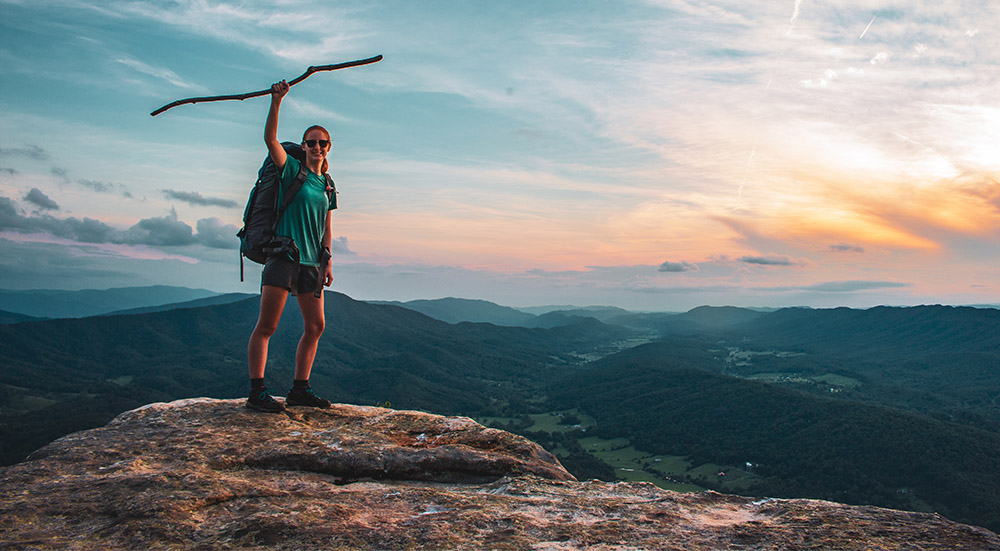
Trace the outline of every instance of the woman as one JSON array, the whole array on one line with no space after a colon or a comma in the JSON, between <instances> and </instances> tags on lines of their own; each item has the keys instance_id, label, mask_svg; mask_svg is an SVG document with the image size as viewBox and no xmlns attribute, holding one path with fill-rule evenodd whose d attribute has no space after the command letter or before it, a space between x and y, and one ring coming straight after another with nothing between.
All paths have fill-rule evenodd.
<instances>
[{"instance_id":1,"label":"woman","mask_svg":"<svg viewBox=\"0 0 1000 551\"><path fill-rule=\"evenodd\" d=\"M305 155L306 180L279 221L276 235L292 237L299 250L298 260L282 255L268 258L262 274L260 314L248 344L248 359L251 388L246 407L266 412L279 412L290 406L331 407L331 402L320 397L309 387L309 379L319 339L325 327L323 293L314 294L322 277L322 286L329 286L334 278L329 261L322 265L321 260L329 258L331 239L331 209L336 207L327 192L327 184L324 175L328 168L326 156L330 148L330 135L323 127L313 126L304 133L302 143ZM270 395L263 383L269 339L275 332L289 293L296 296L304 322L304 331L296 349L294 383L283 404ZM289 85L283 80L271 87L271 103L264 130L264 138L270 157L281 175L281 190L292 183L300 169L300 161L288 155L277 138L278 115L282 99L288 93Z\"/></svg>"}]
</instances>

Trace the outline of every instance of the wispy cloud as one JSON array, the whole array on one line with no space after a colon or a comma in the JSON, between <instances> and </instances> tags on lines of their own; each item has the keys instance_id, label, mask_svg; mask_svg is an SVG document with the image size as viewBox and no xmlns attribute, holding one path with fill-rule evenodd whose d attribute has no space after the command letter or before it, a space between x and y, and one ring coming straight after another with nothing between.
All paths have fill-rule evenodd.
<instances>
[{"instance_id":1,"label":"wispy cloud","mask_svg":"<svg viewBox=\"0 0 1000 551\"><path fill-rule=\"evenodd\" d=\"M0 147L0 159L22 157L37 161L43 161L47 160L51 157L48 152L39 146L30 144L27 144L19 147Z\"/></svg>"},{"instance_id":2,"label":"wispy cloud","mask_svg":"<svg viewBox=\"0 0 1000 551\"><path fill-rule=\"evenodd\" d=\"M307 63L350 49L360 32L355 10L326 5L319 10L301 3L243 3L239 4L209 3L196 0L184 0L168 3L141 1L114 2L114 7L122 16L155 22L195 36L207 37L259 51L263 51L282 59Z\"/></svg>"},{"instance_id":3,"label":"wispy cloud","mask_svg":"<svg viewBox=\"0 0 1000 551\"><path fill-rule=\"evenodd\" d=\"M180 77L172 70L162 67L155 67L133 58L124 57L117 59L118 63L125 65L139 72L156 78L183 89L197 91L205 91L204 87L188 82Z\"/></svg>"},{"instance_id":4,"label":"wispy cloud","mask_svg":"<svg viewBox=\"0 0 1000 551\"><path fill-rule=\"evenodd\" d=\"M216 206L226 208L230 208L239 207L238 203L232 200L202 196L199 192L188 192L165 189L161 191L169 198L177 200L193 205L200 206Z\"/></svg>"},{"instance_id":5,"label":"wispy cloud","mask_svg":"<svg viewBox=\"0 0 1000 551\"><path fill-rule=\"evenodd\" d=\"M797 266L802 263L791 258L779 255L768 255L766 256L745 256L738 258L738 261L743 263L764 266L775 266L788 267Z\"/></svg>"},{"instance_id":6,"label":"wispy cloud","mask_svg":"<svg viewBox=\"0 0 1000 551\"><path fill-rule=\"evenodd\" d=\"M836 252L854 252L861 253L866 252L864 248L858 244L853 244L842 243L834 245L830 245L829 250Z\"/></svg>"},{"instance_id":7,"label":"wispy cloud","mask_svg":"<svg viewBox=\"0 0 1000 551\"><path fill-rule=\"evenodd\" d=\"M827 293L850 293L877 290L907 288L912 286L912 283L891 281L877 281L853 280L851 281L834 281L796 287L775 287L767 289L774 291L785 291L794 290L809 291Z\"/></svg>"}]
</instances>

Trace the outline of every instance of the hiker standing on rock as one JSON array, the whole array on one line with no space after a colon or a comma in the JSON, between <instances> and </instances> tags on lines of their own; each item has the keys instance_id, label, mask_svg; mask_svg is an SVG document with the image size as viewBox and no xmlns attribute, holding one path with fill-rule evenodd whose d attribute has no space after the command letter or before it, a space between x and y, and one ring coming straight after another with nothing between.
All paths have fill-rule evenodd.
<instances>
[{"instance_id":1,"label":"hiker standing on rock","mask_svg":"<svg viewBox=\"0 0 1000 551\"><path fill-rule=\"evenodd\" d=\"M277 138L278 115L282 99L289 92L289 86L284 80L271 86L271 102L264 130L264 138L269 154L280 175L280 193L298 177L304 164L306 178L278 221L276 235L291 238L299 251L268 256L262 273L260 313L248 345L248 359L251 390L245 406L259 411L279 412L290 406L331 407L331 402L318 396L308 384L319 340L325 326L324 307L322 288L333 283L333 274L330 262L331 228L331 210L336 208L335 196L331 193L330 182L325 175L329 165L326 158L331 146L330 133L320 126L312 126L305 131L301 144L305 154L304 163L287 153ZM294 383L283 405L269 394L263 382L270 337L275 333L289 294L296 296L304 322L304 331L296 349Z\"/></svg>"}]
</instances>

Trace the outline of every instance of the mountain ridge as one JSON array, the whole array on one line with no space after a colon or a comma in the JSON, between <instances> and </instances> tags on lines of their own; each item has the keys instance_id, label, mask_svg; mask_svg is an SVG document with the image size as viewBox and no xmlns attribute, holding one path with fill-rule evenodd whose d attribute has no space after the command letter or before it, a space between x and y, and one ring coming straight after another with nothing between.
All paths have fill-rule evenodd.
<instances>
[{"instance_id":1,"label":"mountain ridge","mask_svg":"<svg viewBox=\"0 0 1000 551\"><path fill-rule=\"evenodd\" d=\"M754 330L765 326L754 320L740 326L729 323L742 316L757 316L738 310L700 311L712 325L688 320L657 337L652 329L633 329L588 318L575 324L548 329L497 326L487 323L446 323L402 307L370 304L328 291L327 325L311 383L334 401L367 404L392 403L398 407L485 418L506 418L504 426L518 425L520 418L567 408L553 401L564 384L589 371L590 379L578 380L581 388L598 381L620 395L607 401L620 410L655 420L670 402L629 402L650 393L662 380L618 390L588 362L625 350L643 354L635 345L658 337L661 341L648 370L661 377L664 361L731 377L725 383L738 392L714 395L716 409L740 404L732 396L787 396L767 389L783 389L829 399L839 408L851 412L877 411L859 405L880 405L915 413L927 440L949 441L942 420L1000 434L993 399L998 388L997 351L991 351L997 320L969 310L943 307L874 309L870 312L813 310L783 312L792 319L777 336ZM232 398L246 393L245 341L256 318L259 297L230 304L143 314L28 322L0 328L0 451L7 462L20 460L31 451L65 433L98 426L120 412L146 403L205 395ZM266 383L281 394L290 382L291 362L302 322L297 308L288 308L274 338ZM938 348L895 349L873 330L864 355L851 339L834 346L855 328L854 315L892 320L892 330ZM639 444L652 440L657 423L619 431ZM958 462L939 465L944 476L964 477L977 471ZM691 404L670 407L702 407L698 415L708 427L719 413L697 405L692 393ZM970 318L943 333L934 316ZM540 435L539 442L583 439L566 426L559 437ZM869 503L896 503L899 497L877 490ZM689 440L688 454L707 457L701 440ZM824 346L814 349L791 349L811 342L808 329L819 327L814 337ZM880 426L871 414L851 413L867 427ZM747 430L729 435L743 446L755 432ZM882 475L881 488L911 488ZM782 426L780 415L759 420L761 426ZM825 435L806 433L820 450ZM740 459L734 454L720 454L714 462ZM561 458L578 452L562 447ZM804 333L788 336L791 329Z\"/></svg>"},{"instance_id":2,"label":"mountain ridge","mask_svg":"<svg viewBox=\"0 0 1000 551\"><path fill-rule=\"evenodd\" d=\"M114 288L100 290L90 289L71 291L44 289L22 290L12 290L0 289L0 310L27 315L38 318L79 318L106 314L114 311L182 302L204 298L220 294L208 290L164 285Z\"/></svg>"}]
</instances>

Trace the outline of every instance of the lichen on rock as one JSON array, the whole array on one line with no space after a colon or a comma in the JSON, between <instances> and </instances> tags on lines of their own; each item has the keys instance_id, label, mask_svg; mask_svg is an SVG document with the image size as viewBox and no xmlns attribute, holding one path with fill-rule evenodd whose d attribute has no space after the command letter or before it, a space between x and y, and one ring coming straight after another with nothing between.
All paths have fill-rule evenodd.
<instances>
[{"instance_id":1,"label":"lichen on rock","mask_svg":"<svg viewBox=\"0 0 1000 551\"><path fill-rule=\"evenodd\" d=\"M938 516L809 500L760 500L714 493L680 494L642 483L577 482L549 452L523 437L481 426L470 419L340 404L329 410L292 408L281 414L261 414L244 409L241 400L192 399L147 406L121 414L107 426L66 436L32 454L25 462L0 469L0 549L490 549L605 550L648 549L1000 549L1000 537L984 529L958 524Z\"/></svg>"}]
</instances>

